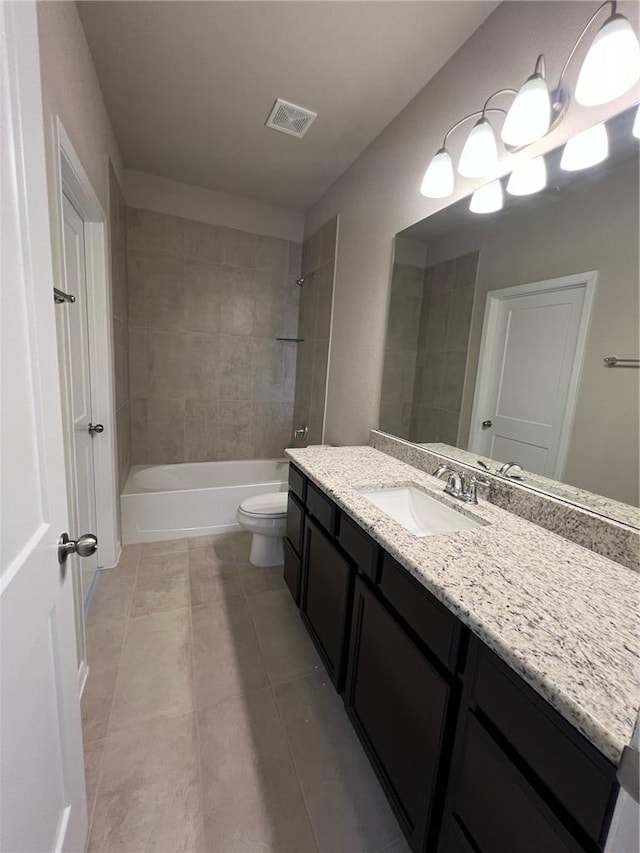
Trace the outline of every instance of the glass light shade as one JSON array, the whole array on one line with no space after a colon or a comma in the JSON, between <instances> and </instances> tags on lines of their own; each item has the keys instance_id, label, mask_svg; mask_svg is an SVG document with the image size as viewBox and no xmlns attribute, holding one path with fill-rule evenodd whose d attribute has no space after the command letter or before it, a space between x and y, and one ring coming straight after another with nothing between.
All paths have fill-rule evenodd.
<instances>
[{"instance_id":1,"label":"glass light shade","mask_svg":"<svg viewBox=\"0 0 640 853\"><path fill-rule=\"evenodd\" d=\"M549 129L551 118L551 107L549 91L545 79L539 74L533 74L522 86L516 96L506 116L501 133L501 137L504 143L516 147L520 147L530 144L546 135Z\"/></svg>"},{"instance_id":2,"label":"glass light shade","mask_svg":"<svg viewBox=\"0 0 640 853\"><path fill-rule=\"evenodd\" d=\"M620 14L614 14L605 23L596 35L585 57L576 83L575 98L578 103L588 106L603 104L613 100L627 91L640 79L640 45L635 33L628 20Z\"/></svg>"},{"instance_id":3,"label":"glass light shade","mask_svg":"<svg viewBox=\"0 0 640 853\"><path fill-rule=\"evenodd\" d=\"M480 214L495 212L503 208L503 199L502 186L500 180L494 180L474 192L470 200L469 209L471 212Z\"/></svg>"},{"instance_id":4,"label":"glass light shade","mask_svg":"<svg viewBox=\"0 0 640 853\"><path fill-rule=\"evenodd\" d=\"M498 152L494 132L490 122L485 118L481 118L474 126L466 141L461 153L458 165L458 171L461 176L472 178L486 177L494 169L498 161Z\"/></svg>"},{"instance_id":5,"label":"glass light shade","mask_svg":"<svg viewBox=\"0 0 640 853\"><path fill-rule=\"evenodd\" d=\"M454 172L452 160L450 154L442 147L434 156L428 166L423 179L420 189L422 195L429 198L444 198L449 196L453 193L454 187Z\"/></svg>"},{"instance_id":6,"label":"glass light shade","mask_svg":"<svg viewBox=\"0 0 640 853\"><path fill-rule=\"evenodd\" d=\"M506 189L509 194L516 196L524 196L535 193L545 188L547 179L545 159L542 155L515 167L509 178Z\"/></svg>"},{"instance_id":7,"label":"glass light shade","mask_svg":"<svg viewBox=\"0 0 640 853\"><path fill-rule=\"evenodd\" d=\"M637 111L632 129L632 133L636 138L640 138L640 108L639 106Z\"/></svg>"},{"instance_id":8,"label":"glass light shade","mask_svg":"<svg viewBox=\"0 0 640 853\"><path fill-rule=\"evenodd\" d=\"M567 142L563 151L560 164L561 168L566 171L575 171L587 168L604 161L608 155L608 136L603 122L576 135Z\"/></svg>"}]
</instances>

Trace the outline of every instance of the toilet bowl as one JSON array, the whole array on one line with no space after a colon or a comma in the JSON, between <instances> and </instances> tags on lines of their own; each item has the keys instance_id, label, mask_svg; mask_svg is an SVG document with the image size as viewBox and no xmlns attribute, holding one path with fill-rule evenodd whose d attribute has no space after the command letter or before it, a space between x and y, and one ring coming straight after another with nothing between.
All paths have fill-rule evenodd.
<instances>
[{"instance_id":1,"label":"toilet bowl","mask_svg":"<svg viewBox=\"0 0 640 853\"><path fill-rule=\"evenodd\" d=\"M237 520L241 526L252 534L251 547L249 561L254 565L260 567L268 567L284 564L284 538L286 526L287 504L287 492L275 492L244 499L237 511Z\"/></svg>"}]
</instances>

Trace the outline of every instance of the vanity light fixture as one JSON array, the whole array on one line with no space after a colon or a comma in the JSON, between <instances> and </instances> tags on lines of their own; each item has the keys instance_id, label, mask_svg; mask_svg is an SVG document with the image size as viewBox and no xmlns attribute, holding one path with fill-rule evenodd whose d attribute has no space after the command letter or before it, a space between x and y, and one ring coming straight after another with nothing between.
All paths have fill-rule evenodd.
<instances>
[{"instance_id":1,"label":"vanity light fixture","mask_svg":"<svg viewBox=\"0 0 640 853\"><path fill-rule=\"evenodd\" d=\"M494 111L506 115L499 135L507 151L521 150L554 130L565 116L572 99L564 84L569 67L579 47L603 9L610 7L609 15L596 34L582 63L576 84L574 97L577 102L586 106L603 104L624 94L640 80L640 43L628 19L618 12L616 0L606 0L595 11L579 35L561 71L557 86L550 92L546 81L544 56L539 54L533 73L518 90L502 89L490 96L482 109L466 116L452 126L444 136L443 145L433 157L425 173L420 190L428 198L446 198L454 193L455 176L447 143L450 134L470 119L477 119L462 149L457 169L460 175L469 178L491 177L498 163L499 156L493 127L486 114ZM562 168L569 170L586 168L604 160L609 152L605 128L598 126L568 141L563 152ZM508 110L487 107L492 98L507 93L515 96ZM640 113L634 125L633 133L640 138ZM532 167L531 176L537 168L538 183L544 163ZM519 179L514 179L512 187L519 185Z\"/></svg>"},{"instance_id":2,"label":"vanity light fixture","mask_svg":"<svg viewBox=\"0 0 640 853\"><path fill-rule=\"evenodd\" d=\"M549 131L552 113L551 100L545 77L545 67L544 58L541 54L537 60L534 72L521 87L507 113L501 132L501 139L507 145L519 148L530 144L544 137Z\"/></svg>"},{"instance_id":3,"label":"vanity light fixture","mask_svg":"<svg viewBox=\"0 0 640 853\"><path fill-rule=\"evenodd\" d=\"M543 156L539 156L531 160L526 160L514 167L508 181L506 189L509 194L516 196L526 196L537 192L545 188L547 179L545 160Z\"/></svg>"},{"instance_id":4,"label":"vanity light fixture","mask_svg":"<svg viewBox=\"0 0 640 853\"><path fill-rule=\"evenodd\" d=\"M476 190L473 194L470 201L469 210L474 213L483 214L492 213L500 210L503 206L503 195L501 181L497 179Z\"/></svg>"},{"instance_id":5,"label":"vanity light fixture","mask_svg":"<svg viewBox=\"0 0 640 853\"><path fill-rule=\"evenodd\" d=\"M628 91L640 78L640 43L628 19L617 12L616 0L606 0L594 14L584 29L576 43L576 48L598 13L606 6L611 5L611 13L596 35L582 63L575 89L575 100L586 107L603 104L613 100Z\"/></svg>"},{"instance_id":6,"label":"vanity light fixture","mask_svg":"<svg viewBox=\"0 0 640 853\"><path fill-rule=\"evenodd\" d=\"M569 139L564 148L561 159L560 166L564 171L575 171L585 169L604 161L608 155L608 137L604 123L600 123L586 130Z\"/></svg>"},{"instance_id":7,"label":"vanity light fixture","mask_svg":"<svg viewBox=\"0 0 640 853\"><path fill-rule=\"evenodd\" d=\"M439 149L430 162L425 173L420 189L422 195L429 198L445 198L451 195L454 189L454 172L452 160L448 151L444 147Z\"/></svg>"},{"instance_id":8,"label":"vanity light fixture","mask_svg":"<svg viewBox=\"0 0 640 853\"><path fill-rule=\"evenodd\" d=\"M488 176L495 168L498 162L498 151L494 131L490 122L483 114L473 127L463 147L457 167L460 175L470 178L479 178Z\"/></svg>"},{"instance_id":9,"label":"vanity light fixture","mask_svg":"<svg viewBox=\"0 0 640 853\"><path fill-rule=\"evenodd\" d=\"M637 111L632 129L632 133L635 137L640 139L640 105Z\"/></svg>"}]
</instances>

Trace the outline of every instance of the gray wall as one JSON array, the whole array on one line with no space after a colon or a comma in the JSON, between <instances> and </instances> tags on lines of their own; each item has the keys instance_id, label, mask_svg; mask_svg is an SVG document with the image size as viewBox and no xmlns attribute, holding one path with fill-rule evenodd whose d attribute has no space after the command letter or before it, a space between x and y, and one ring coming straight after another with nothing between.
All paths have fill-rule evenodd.
<instances>
[{"instance_id":1,"label":"gray wall","mask_svg":"<svg viewBox=\"0 0 640 853\"><path fill-rule=\"evenodd\" d=\"M530 76L538 53L544 51L547 61L547 78L554 84L577 35L599 4L577 0L573 2L503 2L473 36L345 172L322 199L306 215L306 234L310 234L333 215L340 214L340 243L336 269L334 324L332 330L326 420L326 441L338 444L367 443L369 429L377 426L382 382L393 239L395 234L448 204L449 200L426 200L418 191L429 158L441 146L443 133L461 116L479 108L490 93L505 86L518 87ZM637 92L632 91L615 103L587 109L573 103L567 116L556 132L526 153L526 157L552 149L579 130L607 118L637 100ZM465 196L481 182L458 180L454 200ZM619 11L637 21L638 5L622 1ZM464 139L463 133L451 137L452 155L457 157ZM569 73L570 86L575 80L575 64Z\"/></svg>"},{"instance_id":2,"label":"gray wall","mask_svg":"<svg viewBox=\"0 0 640 853\"><path fill-rule=\"evenodd\" d=\"M294 426L307 425L309 431L305 440L293 441L296 446L323 443L327 372L333 295L337 231L337 218L335 217L309 236L302 246L302 275L307 278L300 289L299 320L299 337L305 339L298 344L287 344L288 348L297 346L297 357L294 416Z\"/></svg>"},{"instance_id":3,"label":"gray wall","mask_svg":"<svg viewBox=\"0 0 640 853\"><path fill-rule=\"evenodd\" d=\"M131 464L149 464L281 456L291 437L295 376L295 352L290 345L275 341L276 336L297 336L299 290L293 279L299 272L300 245L283 240L138 209L128 209L129 347L131 399Z\"/></svg>"},{"instance_id":4,"label":"gray wall","mask_svg":"<svg viewBox=\"0 0 640 853\"><path fill-rule=\"evenodd\" d=\"M115 172L109 162L109 203L112 301L115 399L117 440L118 482L121 492L124 486L131 462L130 417L130 398L128 332L129 325L126 240L127 236L127 212L123 196Z\"/></svg>"}]
</instances>

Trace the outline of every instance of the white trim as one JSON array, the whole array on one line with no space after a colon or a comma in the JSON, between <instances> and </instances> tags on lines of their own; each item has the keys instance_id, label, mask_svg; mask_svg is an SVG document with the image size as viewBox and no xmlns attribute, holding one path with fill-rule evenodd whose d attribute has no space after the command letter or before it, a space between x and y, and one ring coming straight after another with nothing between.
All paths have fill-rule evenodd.
<instances>
[{"instance_id":1,"label":"white trim","mask_svg":"<svg viewBox=\"0 0 640 853\"><path fill-rule=\"evenodd\" d=\"M119 497L115 410L113 344L110 275L109 232L107 216L96 194L59 117L56 117L54 127L58 185L59 223L63 224L62 195L66 194L84 221L87 286L87 297L90 357L90 377L93 420L105 425L105 431L94 445L95 492L98 546L98 566L101 568L115 566L120 551L118 515Z\"/></svg>"},{"instance_id":2,"label":"white trim","mask_svg":"<svg viewBox=\"0 0 640 853\"><path fill-rule=\"evenodd\" d=\"M597 283L598 271L592 271L523 284L487 292L471 420L471 426L468 445L470 449L477 446L481 436L480 413L487 410L490 379L485 375L487 366L492 363L497 343L497 332L499 303L514 298L552 291L559 291L584 287L585 293L576 343L576 352L567 394L565 413L561 429L555 468L551 477L562 481L571 434L591 312Z\"/></svg>"}]
</instances>

